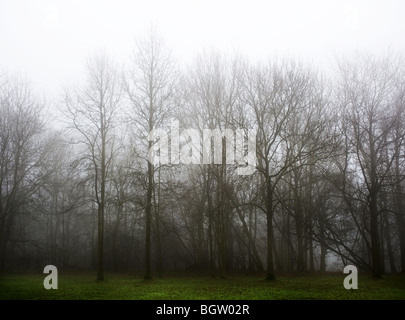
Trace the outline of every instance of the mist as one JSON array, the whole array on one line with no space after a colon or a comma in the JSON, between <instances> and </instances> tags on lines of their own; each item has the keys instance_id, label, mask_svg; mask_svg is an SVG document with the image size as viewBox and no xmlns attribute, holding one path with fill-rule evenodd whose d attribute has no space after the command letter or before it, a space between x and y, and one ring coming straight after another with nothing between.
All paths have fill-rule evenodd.
<instances>
[{"instance_id":1,"label":"mist","mask_svg":"<svg viewBox=\"0 0 405 320\"><path fill-rule=\"evenodd\" d=\"M227 279L232 274L260 274L267 280L275 280L279 274L341 272L349 263L379 279L385 273L405 272L405 147L405 69L404 58L405 6L402 1L176 1L1 1L0 10L0 271L5 272L41 271L46 265L54 265L62 270L94 272L101 282L110 273L134 272L145 279L187 273Z\"/></svg>"}]
</instances>

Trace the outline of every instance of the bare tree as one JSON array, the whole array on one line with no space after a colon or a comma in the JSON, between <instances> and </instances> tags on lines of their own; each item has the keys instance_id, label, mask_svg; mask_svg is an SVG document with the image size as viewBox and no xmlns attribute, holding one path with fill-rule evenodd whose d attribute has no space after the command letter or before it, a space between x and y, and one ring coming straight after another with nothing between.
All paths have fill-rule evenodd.
<instances>
[{"instance_id":1,"label":"bare tree","mask_svg":"<svg viewBox=\"0 0 405 320\"><path fill-rule=\"evenodd\" d=\"M299 63L283 61L250 68L246 73L243 81L244 85L243 97L246 104L251 109L258 128L257 144L258 170L261 176L264 203L262 209L266 212L267 228L267 280L275 280L274 272L275 240L273 226L274 213L279 202L277 194L282 180L288 173L314 162L317 154L326 143L327 139L323 140L322 133L325 126L325 120L320 117L322 113L322 97L315 91L316 79L309 69L305 68ZM296 225L302 226L302 221L298 221ZM295 208L301 210L301 206L297 204Z\"/></svg>"},{"instance_id":2,"label":"bare tree","mask_svg":"<svg viewBox=\"0 0 405 320\"><path fill-rule=\"evenodd\" d=\"M340 96L342 105L344 109L343 120L344 133L346 137L349 158L345 165L346 170L355 171L358 176L352 180L353 185L351 190L355 189L358 195L353 199L353 193L345 196L361 204L363 212L363 221L367 221L363 235L364 240L370 253L373 276L379 278L382 272L382 260L380 248L379 219L382 209L379 205L382 190L390 181L389 177L396 160L399 156L400 149L395 148L403 143L405 136L405 129L403 125L394 136L392 132L397 126L397 119L402 117L403 109L397 107L396 75L400 64L399 58L394 56L386 56L378 58L367 55L358 55L351 60L347 59L339 63L340 77Z\"/></svg>"},{"instance_id":3,"label":"bare tree","mask_svg":"<svg viewBox=\"0 0 405 320\"><path fill-rule=\"evenodd\" d=\"M74 137L72 142L82 145L83 149L81 160L87 163L90 170L89 174L92 180L94 191L94 200L97 205L98 215L98 271L97 280L104 280L104 218L106 203L106 185L111 163L117 151L117 147L115 143L116 138L114 132L115 127L117 123L117 113L119 109L121 96L121 88L117 70L112 61L105 54L101 54L88 61L88 75L86 87L66 92L64 103L65 107L65 113L72 123L71 129L77 133Z\"/></svg>"},{"instance_id":4,"label":"bare tree","mask_svg":"<svg viewBox=\"0 0 405 320\"><path fill-rule=\"evenodd\" d=\"M176 80L175 64L170 52L165 46L162 38L157 34L155 30L150 29L145 38L137 42L132 62L124 81L126 94L131 106L130 115L131 121L134 128L134 133L138 141L138 156L142 156L139 152L143 152L143 158L147 163L145 213L145 279L151 279L151 235L153 196L155 189L155 183L154 179L156 169L154 164L148 161L148 152L155 143L151 140L148 141L148 134L154 129L160 128L171 119L169 118L173 108L173 97Z\"/></svg>"},{"instance_id":5,"label":"bare tree","mask_svg":"<svg viewBox=\"0 0 405 320\"><path fill-rule=\"evenodd\" d=\"M28 203L31 195L35 192L37 179L40 173L37 169L42 158L43 147L42 149L40 136L44 128L44 121L43 110L45 105L33 95L29 84L24 80L3 75L0 85L0 270L5 267L8 244L12 230L18 215Z\"/></svg>"}]
</instances>

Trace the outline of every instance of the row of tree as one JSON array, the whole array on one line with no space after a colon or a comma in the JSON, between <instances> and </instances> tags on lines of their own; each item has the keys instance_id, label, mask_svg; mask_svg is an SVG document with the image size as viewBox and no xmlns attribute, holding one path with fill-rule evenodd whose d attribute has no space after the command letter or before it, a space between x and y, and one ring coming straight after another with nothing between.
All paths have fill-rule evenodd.
<instances>
[{"instance_id":1,"label":"row of tree","mask_svg":"<svg viewBox=\"0 0 405 320\"><path fill-rule=\"evenodd\" d=\"M294 60L277 60L254 64L240 57L227 57L214 53L201 55L189 66L180 69L160 37L152 32L137 44L130 64L121 69L103 53L89 60L86 82L66 90L57 106L50 106L34 96L27 82L3 73L0 79L0 270L40 268L49 263L63 268L98 269L98 280L104 280L104 268L113 271L144 271L147 280L154 272L160 276L166 271L191 270L226 277L229 272L266 272L266 280L275 279L275 272L327 271L329 256L344 265L351 264L378 277L385 272L405 272L405 205L404 201L405 153L405 65L400 55L390 54L379 56L361 54L339 60L333 74L327 77L310 67ZM184 157L197 157L203 151L199 144L191 147L192 135L185 129L177 139L173 121L179 121L181 129L194 128L203 136L203 129L219 129L222 134L219 142L213 139L207 149L213 159L216 147L223 164L175 164L177 143ZM252 175L238 175L237 169L247 165L249 150L244 149L245 160L226 165L227 151L226 129L242 132L246 146L251 132L256 132L256 168ZM148 159L151 150L163 156L162 141L169 141L169 163L151 163ZM57 107L60 113L58 130L48 118L46 112ZM148 134L158 128L163 129L152 137Z\"/></svg>"}]
</instances>

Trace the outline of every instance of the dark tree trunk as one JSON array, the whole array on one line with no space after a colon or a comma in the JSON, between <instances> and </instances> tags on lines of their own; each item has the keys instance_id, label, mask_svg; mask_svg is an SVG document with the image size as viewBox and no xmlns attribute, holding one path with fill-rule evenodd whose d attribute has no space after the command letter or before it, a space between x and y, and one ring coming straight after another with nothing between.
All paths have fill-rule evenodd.
<instances>
[{"instance_id":1,"label":"dark tree trunk","mask_svg":"<svg viewBox=\"0 0 405 320\"><path fill-rule=\"evenodd\" d=\"M271 184L270 177L266 183L267 184L266 193L267 197L266 201L266 205L267 233L267 271L266 280L268 281L275 280L274 270L273 249L273 242L272 244L273 236L273 192Z\"/></svg>"},{"instance_id":2,"label":"dark tree trunk","mask_svg":"<svg viewBox=\"0 0 405 320\"><path fill-rule=\"evenodd\" d=\"M375 192L371 192L370 197L370 203L369 207L370 211L370 227L371 241L371 245L372 253L371 251L372 265L372 274L374 278L381 278L381 272L380 243L379 239L378 220L378 213L376 196Z\"/></svg>"},{"instance_id":3,"label":"dark tree trunk","mask_svg":"<svg viewBox=\"0 0 405 320\"><path fill-rule=\"evenodd\" d=\"M147 280L152 279L151 272L151 214L152 200L153 178L153 165L148 161L148 182L146 202L145 219L145 274L144 279Z\"/></svg>"},{"instance_id":4,"label":"dark tree trunk","mask_svg":"<svg viewBox=\"0 0 405 320\"><path fill-rule=\"evenodd\" d=\"M390 268L390 272L395 273L397 272L397 268L396 270L394 255L391 241L391 235L390 231L389 220L387 214L385 214L383 215L384 223L384 229L385 237L387 245L387 251L389 260Z\"/></svg>"},{"instance_id":5,"label":"dark tree trunk","mask_svg":"<svg viewBox=\"0 0 405 320\"><path fill-rule=\"evenodd\" d=\"M105 198L106 176L106 138L104 129L104 116L101 112L101 135L102 139L101 144L101 180L100 190L101 194L98 203L98 271L97 280L102 281L104 280L104 220Z\"/></svg>"},{"instance_id":6,"label":"dark tree trunk","mask_svg":"<svg viewBox=\"0 0 405 320\"><path fill-rule=\"evenodd\" d=\"M98 209L98 271L97 280L102 281L104 280L104 264L103 257L104 259L103 252L103 247L104 243L103 239L104 229L104 212L102 204L99 204Z\"/></svg>"},{"instance_id":7,"label":"dark tree trunk","mask_svg":"<svg viewBox=\"0 0 405 320\"><path fill-rule=\"evenodd\" d=\"M401 272L405 274L405 210L404 195L402 187L401 181L400 160L398 155L395 160L395 177L396 205L398 214L396 215L399 234L399 240L401 260L400 259L401 265ZM399 155L401 144L397 143L396 147L396 151ZM399 136L400 128L398 123L396 130Z\"/></svg>"}]
</instances>

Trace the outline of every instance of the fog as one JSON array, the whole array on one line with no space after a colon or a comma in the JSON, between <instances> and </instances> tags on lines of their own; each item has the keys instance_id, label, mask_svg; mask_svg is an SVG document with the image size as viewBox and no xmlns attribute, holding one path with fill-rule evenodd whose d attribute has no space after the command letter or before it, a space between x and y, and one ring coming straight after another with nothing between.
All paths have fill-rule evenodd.
<instances>
[{"instance_id":1,"label":"fog","mask_svg":"<svg viewBox=\"0 0 405 320\"><path fill-rule=\"evenodd\" d=\"M378 278L384 273L405 271L405 126L405 41L405 3L401 1L243 1L219 0L119 1L0 1L0 271L39 270L49 263L68 270L96 270L98 280L104 280L104 272L140 272L147 279L170 272L196 272L224 278L235 272L266 274L266 280L274 280L277 273L341 271L344 266L352 264Z\"/></svg>"},{"instance_id":2,"label":"fog","mask_svg":"<svg viewBox=\"0 0 405 320\"><path fill-rule=\"evenodd\" d=\"M26 75L40 91L58 96L62 87L73 82L82 75L88 57L97 51L104 50L125 64L133 49L135 39L139 37L153 24L163 36L179 61L187 63L199 52L213 48L227 52L237 51L252 59L260 60L276 55L287 55L304 58L320 66L329 65L335 56L355 50L376 52L405 49L403 38L405 31L405 4L402 0L376 1L329 1L316 0L302 1L294 0L280 1L208 0L96 1L42 1L2 0L0 4L0 56L1 66L11 72L18 72Z\"/></svg>"}]
</instances>

